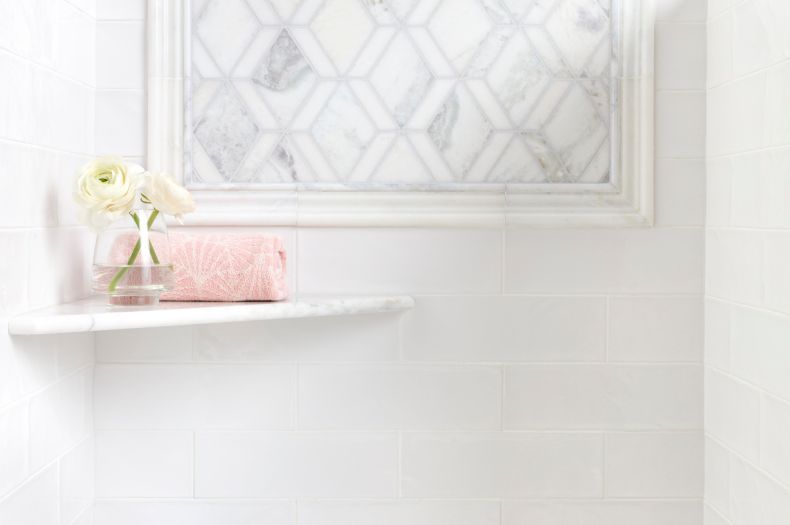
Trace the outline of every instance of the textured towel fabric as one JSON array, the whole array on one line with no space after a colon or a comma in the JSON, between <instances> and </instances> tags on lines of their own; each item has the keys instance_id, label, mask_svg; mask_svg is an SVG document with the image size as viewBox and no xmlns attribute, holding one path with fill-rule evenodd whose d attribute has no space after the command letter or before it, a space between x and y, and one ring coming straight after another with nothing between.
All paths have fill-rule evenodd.
<instances>
[{"instance_id":1,"label":"textured towel fabric","mask_svg":"<svg viewBox=\"0 0 790 525\"><path fill-rule=\"evenodd\" d=\"M175 288L161 296L162 301L277 301L287 298L288 292L286 278L286 253L282 239L275 235L223 234L187 234L174 232L169 234L171 259L175 272Z\"/></svg>"}]
</instances>

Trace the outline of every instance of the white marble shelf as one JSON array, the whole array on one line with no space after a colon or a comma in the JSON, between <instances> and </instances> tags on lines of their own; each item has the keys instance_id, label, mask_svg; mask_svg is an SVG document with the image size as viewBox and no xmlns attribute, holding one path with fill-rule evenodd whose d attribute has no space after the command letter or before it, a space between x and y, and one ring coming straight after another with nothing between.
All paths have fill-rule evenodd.
<instances>
[{"instance_id":1,"label":"white marble shelf","mask_svg":"<svg viewBox=\"0 0 790 525\"><path fill-rule=\"evenodd\" d=\"M11 335L45 335L162 327L317 317L354 315L403 311L414 307L414 299L407 296L381 296L377 297L348 297L309 299L264 303L190 303L164 302L157 306L147 307L109 307L104 298L92 298L25 313L11 318L8 323L8 330Z\"/></svg>"}]
</instances>

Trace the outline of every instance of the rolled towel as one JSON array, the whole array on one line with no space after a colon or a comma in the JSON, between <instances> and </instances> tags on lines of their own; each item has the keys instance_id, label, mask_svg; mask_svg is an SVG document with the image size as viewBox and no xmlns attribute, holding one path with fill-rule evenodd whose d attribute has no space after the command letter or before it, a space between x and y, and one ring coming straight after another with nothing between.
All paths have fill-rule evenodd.
<instances>
[{"instance_id":1,"label":"rolled towel","mask_svg":"<svg viewBox=\"0 0 790 525\"><path fill-rule=\"evenodd\" d=\"M287 258L283 240L279 236L262 234L190 234L171 232L169 238L171 259L175 273L175 287L160 297L163 301L277 301L287 298L286 264Z\"/></svg>"}]
</instances>

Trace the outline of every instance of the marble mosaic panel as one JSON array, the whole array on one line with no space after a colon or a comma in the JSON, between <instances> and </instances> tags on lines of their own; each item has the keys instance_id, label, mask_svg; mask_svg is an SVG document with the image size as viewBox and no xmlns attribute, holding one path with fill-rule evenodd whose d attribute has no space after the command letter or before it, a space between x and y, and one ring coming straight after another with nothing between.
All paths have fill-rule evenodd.
<instances>
[{"instance_id":1,"label":"marble mosaic panel","mask_svg":"<svg viewBox=\"0 0 790 525\"><path fill-rule=\"evenodd\" d=\"M613 114L616 108L613 15L612 0L191 0L187 96L187 181L199 184L341 184L355 187L511 183L606 183L611 179Z\"/></svg>"}]
</instances>

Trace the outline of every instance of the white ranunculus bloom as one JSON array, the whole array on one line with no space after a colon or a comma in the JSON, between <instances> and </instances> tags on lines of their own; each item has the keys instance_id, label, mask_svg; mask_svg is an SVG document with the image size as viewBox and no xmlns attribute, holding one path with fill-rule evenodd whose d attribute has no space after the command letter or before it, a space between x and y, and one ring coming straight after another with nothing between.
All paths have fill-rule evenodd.
<instances>
[{"instance_id":1,"label":"white ranunculus bloom","mask_svg":"<svg viewBox=\"0 0 790 525\"><path fill-rule=\"evenodd\" d=\"M195 211L195 205L190 192L181 185L172 177L164 173L146 173L142 194L153 204L156 209L163 213L174 216L180 221L183 214Z\"/></svg>"},{"instance_id":2,"label":"white ranunculus bloom","mask_svg":"<svg viewBox=\"0 0 790 525\"><path fill-rule=\"evenodd\" d=\"M141 166L134 164L126 164L119 157L102 157L87 163L78 172L77 186L74 196L74 201L81 207L80 218L83 223L96 230L103 228L123 214L128 213L134 206L137 191L142 182L145 171Z\"/></svg>"}]
</instances>

